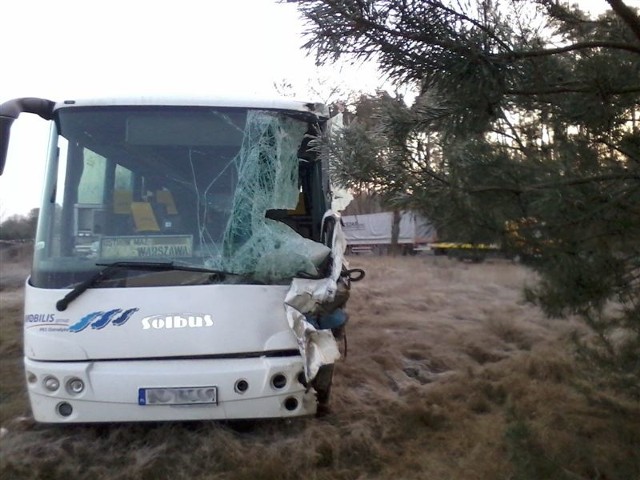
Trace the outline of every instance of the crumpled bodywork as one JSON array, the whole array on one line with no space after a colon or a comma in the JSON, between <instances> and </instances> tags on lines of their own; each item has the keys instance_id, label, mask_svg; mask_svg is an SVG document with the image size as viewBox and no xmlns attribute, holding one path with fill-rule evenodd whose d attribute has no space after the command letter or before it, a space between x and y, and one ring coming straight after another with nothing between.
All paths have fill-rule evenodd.
<instances>
[{"instance_id":1,"label":"crumpled bodywork","mask_svg":"<svg viewBox=\"0 0 640 480\"><path fill-rule=\"evenodd\" d=\"M334 304L338 290L347 291L346 280L341 277L346 241L341 229L339 218L330 210L325 215L323 221L332 223L330 247L303 237L286 224L264 217L269 209L294 210L299 200L298 150L306 131L305 124L269 111L252 111L248 115L241 149L235 160L238 173L238 184L234 195L231 215L224 234L221 251L207 262L210 267L241 273L250 273L252 277L268 284L284 278L293 278L284 305L289 325L294 333L305 364L305 376L308 381L313 379L322 365L334 363L341 355L331 329L312 324L311 318L328 314L342 306ZM328 276L319 279L299 278L303 276L317 277L320 267L330 254L331 262Z\"/></svg>"},{"instance_id":2,"label":"crumpled bodywork","mask_svg":"<svg viewBox=\"0 0 640 480\"><path fill-rule=\"evenodd\" d=\"M333 217L335 224L333 232L331 255L332 261L330 276L320 279L307 279L295 278L285 299L285 305L289 325L296 336L301 353L305 361L305 375L308 380L312 380L322 365L334 363L341 356L337 344L331 329L319 329L309 321L309 317L320 315L341 306L333 304L339 289L347 289L346 280L341 275L343 267L345 263L344 256L346 241L338 218L330 211L325 215L325 219Z\"/></svg>"}]
</instances>

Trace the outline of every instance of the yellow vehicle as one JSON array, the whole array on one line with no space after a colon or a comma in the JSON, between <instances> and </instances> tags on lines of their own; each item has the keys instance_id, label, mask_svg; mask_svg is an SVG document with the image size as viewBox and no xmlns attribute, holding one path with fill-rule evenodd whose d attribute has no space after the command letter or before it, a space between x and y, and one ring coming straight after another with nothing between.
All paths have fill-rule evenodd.
<instances>
[{"instance_id":1,"label":"yellow vehicle","mask_svg":"<svg viewBox=\"0 0 640 480\"><path fill-rule=\"evenodd\" d=\"M526 261L541 256L541 246L545 244L549 245L549 240L544 238L542 230L544 223L533 217L527 217L516 220L512 220L505 223L505 234L504 251L509 257L522 259Z\"/></svg>"},{"instance_id":2,"label":"yellow vehicle","mask_svg":"<svg viewBox=\"0 0 640 480\"><path fill-rule=\"evenodd\" d=\"M442 242L436 242L429 245L432 251L436 255L446 255L451 258L456 258L462 261L471 261L477 263L484 261L488 255L493 255L499 252L499 248L496 244L474 243Z\"/></svg>"}]
</instances>

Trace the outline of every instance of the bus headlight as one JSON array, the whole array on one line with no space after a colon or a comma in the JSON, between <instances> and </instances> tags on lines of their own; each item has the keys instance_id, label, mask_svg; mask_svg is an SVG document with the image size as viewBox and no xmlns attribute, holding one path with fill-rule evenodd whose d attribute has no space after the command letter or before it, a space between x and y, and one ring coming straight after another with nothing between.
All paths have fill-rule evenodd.
<instances>
[{"instance_id":1,"label":"bus headlight","mask_svg":"<svg viewBox=\"0 0 640 480\"><path fill-rule=\"evenodd\" d=\"M32 372L28 371L26 372L27 378L27 382L31 384L33 384L37 382L37 376Z\"/></svg>"},{"instance_id":2,"label":"bus headlight","mask_svg":"<svg viewBox=\"0 0 640 480\"><path fill-rule=\"evenodd\" d=\"M73 395L77 395L83 392L85 387L85 386L84 382L79 378L75 377L69 380L66 385L67 389L68 392Z\"/></svg>"},{"instance_id":3,"label":"bus headlight","mask_svg":"<svg viewBox=\"0 0 640 480\"><path fill-rule=\"evenodd\" d=\"M60 384L59 380L55 377L51 375L47 375L43 380L43 385L45 389L51 392L53 392L57 391L60 386Z\"/></svg>"}]
</instances>

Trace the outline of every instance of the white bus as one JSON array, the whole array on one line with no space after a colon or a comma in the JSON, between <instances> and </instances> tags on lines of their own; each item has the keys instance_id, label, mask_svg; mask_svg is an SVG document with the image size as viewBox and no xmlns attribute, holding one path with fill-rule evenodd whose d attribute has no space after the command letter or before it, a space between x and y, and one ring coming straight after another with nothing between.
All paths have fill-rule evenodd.
<instances>
[{"instance_id":1,"label":"white bus","mask_svg":"<svg viewBox=\"0 0 640 480\"><path fill-rule=\"evenodd\" d=\"M351 281L364 274L347 271L343 256L345 245L338 217L331 211L327 173L313 146L327 121L327 110L321 105L290 100L154 99L146 98L49 101L35 98L16 99L0 104L0 174L5 163L11 123L23 112L36 114L51 122L50 144L31 275L26 282L24 321L24 358L27 387L35 421L53 423L263 418L311 415L328 402L334 364L341 354L337 344L347 318L344 308Z\"/></svg>"}]
</instances>

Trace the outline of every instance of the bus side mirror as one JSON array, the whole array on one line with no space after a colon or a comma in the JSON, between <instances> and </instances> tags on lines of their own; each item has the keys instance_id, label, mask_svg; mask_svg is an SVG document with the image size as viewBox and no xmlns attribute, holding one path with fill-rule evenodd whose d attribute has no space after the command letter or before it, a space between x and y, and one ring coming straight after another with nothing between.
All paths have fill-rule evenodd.
<instances>
[{"instance_id":1,"label":"bus side mirror","mask_svg":"<svg viewBox=\"0 0 640 480\"><path fill-rule=\"evenodd\" d=\"M14 119L12 118L6 117L2 116L4 117L0 117L0 175L2 175L6 161L6 159L8 148L10 132L11 125Z\"/></svg>"},{"instance_id":2,"label":"bus side mirror","mask_svg":"<svg viewBox=\"0 0 640 480\"><path fill-rule=\"evenodd\" d=\"M0 104L0 175L2 174L6 162L11 126L13 122L22 112L32 113L38 115L46 120L52 119L55 102L44 99L30 97L32 98L21 98L10 100Z\"/></svg>"}]
</instances>

